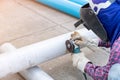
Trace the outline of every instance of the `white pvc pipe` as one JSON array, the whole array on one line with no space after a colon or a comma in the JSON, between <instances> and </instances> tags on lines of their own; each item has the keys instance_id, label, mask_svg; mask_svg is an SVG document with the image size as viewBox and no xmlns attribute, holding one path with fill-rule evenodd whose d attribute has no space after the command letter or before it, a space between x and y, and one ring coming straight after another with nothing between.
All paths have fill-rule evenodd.
<instances>
[{"instance_id":1,"label":"white pvc pipe","mask_svg":"<svg viewBox=\"0 0 120 80\"><path fill-rule=\"evenodd\" d=\"M6 75L15 73L20 71L24 69L26 69L33 66L37 65L41 63L57 57L62 55L65 54L66 50L65 41L70 38L70 34L72 33L68 33L63 35L50 39L40 42L27 46L23 47L12 52L5 53L0 55L0 78L6 76ZM86 35L87 30L85 29L86 30L81 30L79 31L81 35L88 36L85 38L93 37L90 35L93 35L93 33L91 34L92 33L87 33Z\"/></svg>"},{"instance_id":2,"label":"white pvc pipe","mask_svg":"<svg viewBox=\"0 0 120 80\"><path fill-rule=\"evenodd\" d=\"M55 80L53 78L49 76L49 75L39 68L39 67L36 66L25 70L19 73L27 80Z\"/></svg>"},{"instance_id":3,"label":"white pvc pipe","mask_svg":"<svg viewBox=\"0 0 120 80\"><path fill-rule=\"evenodd\" d=\"M53 77L51 77L46 73L43 71L37 66L33 67L32 67L23 71L19 72L22 77L24 77L24 79L29 80L55 80L51 78ZM16 50L16 49L13 45L9 43L7 43L3 44L0 48L0 51L1 53L6 52L10 52Z\"/></svg>"}]
</instances>

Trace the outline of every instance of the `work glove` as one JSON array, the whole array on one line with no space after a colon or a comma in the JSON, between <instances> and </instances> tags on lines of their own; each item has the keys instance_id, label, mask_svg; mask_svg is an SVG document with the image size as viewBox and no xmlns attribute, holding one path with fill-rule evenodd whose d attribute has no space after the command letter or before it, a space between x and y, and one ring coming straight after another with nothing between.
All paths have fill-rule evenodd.
<instances>
[{"instance_id":1,"label":"work glove","mask_svg":"<svg viewBox=\"0 0 120 80\"><path fill-rule=\"evenodd\" d=\"M78 52L80 53L72 53L72 56L73 66L76 67L83 72L84 72L85 67L88 62L90 62L90 60L86 58L83 52Z\"/></svg>"},{"instance_id":2,"label":"work glove","mask_svg":"<svg viewBox=\"0 0 120 80\"><path fill-rule=\"evenodd\" d=\"M69 42L69 43L72 47L71 46L72 50L67 50L69 51L73 54L72 55L73 66L76 67L83 72L84 72L85 67L86 65L90 60L86 58L83 52L81 52L80 48L80 44L81 45L85 44L83 38L81 38L80 34L77 32L73 32L75 33L71 34L71 38ZM77 44L76 43L76 39L78 41L79 39L79 45ZM68 44L67 49L70 49L68 47L70 46Z\"/></svg>"},{"instance_id":3,"label":"work glove","mask_svg":"<svg viewBox=\"0 0 120 80\"><path fill-rule=\"evenodd\" d=\"M75 33L71 34L71 40L74 40L75 44L78 45L82 46L86 46L88 42L87 41L84 37L83 37L77 32L73 32Z\"/></svg>"},{"instance_id":4,"label":"work glove","mask_svg":"<svg viewBox=\"0 0 120 80\"><path fill-rule=\"evenodd\" d=\"M100 39L92 39L89 41L85 40L82 36L81 39L82 40L75 40L75 44L82 46L91 46L102 47L109 48L110 46L110 42L104 42Z\"/></svg>"},{"instance_id":5,"label":"work glove","mask_svg":"<svg viewBox=\"0 0 120 80\"><path fill-rule=\"evenodd\" d=\"M71 34L71 39L75 41L73 42L77 45L82 46L80 47L87 46L93 46L100 47L104 47L105 43L98 38L94 39L88 40L83 36L82 36L77 32L73 32L75 33Z\"/></svg>"}]
</instances>

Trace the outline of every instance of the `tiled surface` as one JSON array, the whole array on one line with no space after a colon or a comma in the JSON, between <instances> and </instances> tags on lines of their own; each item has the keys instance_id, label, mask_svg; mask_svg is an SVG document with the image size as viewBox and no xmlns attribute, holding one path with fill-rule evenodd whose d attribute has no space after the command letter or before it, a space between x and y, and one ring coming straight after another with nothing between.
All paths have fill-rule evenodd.
<instances>
[{"instance_id":1,"label":"tiled surface","mask_svg":"<svg viewBox=\"0 0 120 80\"><path fill-rule=\"evenodd\" d=\"M78 20L68 15L53 9L45 6L36 2L32 0L0 0L0 40L0 44L7 42L10 42L18 48L24 46L37 42L51 38L74 30L73 24ZM67 55L60 57L44 63L40 65L39 66L56 80L84 80L83 77L82 73L72 66L71 56L72 55L68 54ZM108 55L103 53L107 53L106 52L100 49L93 47L87 48L87 47L82 50L85 51L87 57L96 64L101 64L101 65L105 64L108 58ZM14 75L9 75L4 78L0 79L1 80L24 80L21 76L17 74L12 74ZM103 59L101 61L101 58L105 58ZM83 26L79 27L82 28L83 28ZM90 77L89 80L92 80Z\"/></svg>"}]
</instances>

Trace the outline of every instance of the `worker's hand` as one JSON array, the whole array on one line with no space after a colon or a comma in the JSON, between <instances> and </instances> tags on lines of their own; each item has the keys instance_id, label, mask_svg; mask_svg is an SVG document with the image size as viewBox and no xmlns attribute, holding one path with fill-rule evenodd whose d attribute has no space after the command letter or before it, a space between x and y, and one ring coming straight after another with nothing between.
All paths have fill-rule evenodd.
<instances>
[{"instance_id":1,"label":"worker's hand","mask_svg":"<svg viewBox=\"0 0 120 80\"><path fill-rule=\"evenodd\" d=\"M87 41L85 39L84 41L82 37L81 40L75 40L75 44L81 46L87 46Z\"/></svg>"},{"instance_id":2,"label":"worker's hand","mask_svg":"<svg viewBox=\"0 0 120 80\"><path fill-rule=\"evenodd\" d=\"M79 52L81 53L75 53L74 55L74 52L72 56L73 66L76 67L83 72L84 72L85 67L86 65L90 60L86 58L83 52Z\"/></svg>"},{"instance_id":3,"label":"worker's hand","mask_svg":"<svg viewBox=\"0 0 120 80\"><path fill-rule=\"evenodd\" d=\"M85 46L87 42L88 41L77 32L73 32L75 33L71 34L71 39L74 40L74 41L76 45Z\"/></svg>"},{"instance_id":4,"label":"worker's hand","mask_svg":"<svg viewBox=\"0 0 120 80\"><path fill-rule=\"evenodd\" d=\"M89 61L84 55L83 51L82 53L80 49L81 45L85 44L84 40L80 35L78 32L73 32L75 33L71 34L71 38L72 39L68 40L67 39L66 46L68 50L69 51L73 54L72 55L73 66L76 67L83 72L84 72L84 69L86 65Z\"/></svg>"}]
</instances>

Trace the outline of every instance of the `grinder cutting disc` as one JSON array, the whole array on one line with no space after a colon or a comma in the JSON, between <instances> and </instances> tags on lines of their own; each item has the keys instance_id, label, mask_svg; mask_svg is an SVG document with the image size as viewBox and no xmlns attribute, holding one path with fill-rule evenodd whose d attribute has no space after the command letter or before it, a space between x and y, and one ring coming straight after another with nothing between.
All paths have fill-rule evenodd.
<instances>
[{"instance_id":1,"label":"grinder cutting disc","mask_svg":"<svg viewBox=\"0 0 120 80\"><path fill-rule=\"evenodd\" d=\"M72 41L71 40L67 40L66 43L66 47L69 52L73 52L74 48L74 45Z\"/></svg>"}]
</instances>

